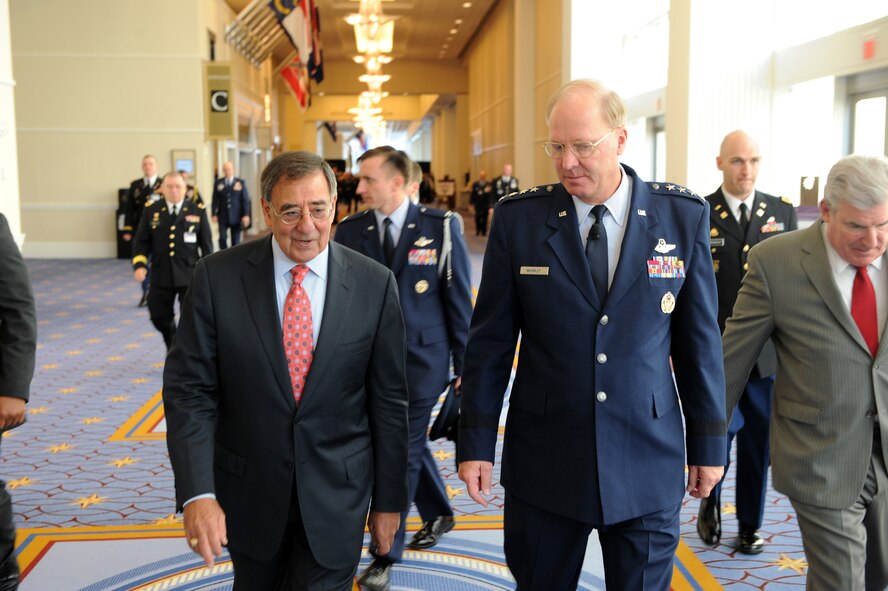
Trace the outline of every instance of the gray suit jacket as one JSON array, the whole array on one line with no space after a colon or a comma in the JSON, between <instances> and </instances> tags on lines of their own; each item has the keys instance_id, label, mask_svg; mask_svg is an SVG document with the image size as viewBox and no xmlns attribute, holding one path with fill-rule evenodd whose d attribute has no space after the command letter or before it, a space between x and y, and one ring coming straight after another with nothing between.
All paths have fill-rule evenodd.
<instances>
[{"instance_id":1,"label":"gray suit jacket","mask_svg":"<svg viewBox=\"0 0 888 591\"><path fill-rule=\"evenodd\" d=\"M28 401L30 384L34 373L37 333L35 303L28 277L27 268L12 235L5 217L0 213L0 396L17 397Z\"/></svg>"},{"instance_id":2,"label":"gray suit jacket","mask_svg":"<svg viewBox=\"0 0 888 591\"><path fill-rule=\"evenodd\" d=\"M315 559L328 568L344 568L358 563L369 503L377 511L399 512L407 508L407 399L404 326L394 276L386 267L331 241L325 308L313 359L299 406L295 404L287 366L274 287L271 236L200 259L185 300L176 338L165 363L163 394L168 432L166 437L175 478L177 505L202 493L215 493L225 513L230 548L260 560L268 559L281 547L295 486L305 530Z\"/></svg>"},{"instance_id":3,"label":"gray suit jacket","mask_svg":"<svg viewBox=\"0 0 888 591\"><path fill-rule=\"evenodd\" d=\"M849 508L860 495L870 461L876 409L882 419L882 430L888 433L888 346L882 337L877 357L873 359L834 282L819 221L807 229L777 236L754 247L750 252L748 270L723 336L728 410L733 410L742 394L748 375L764 343L771 337L776 348L778 364L770 434L774 487L794 500L831 509ZM882 438L882 445L888 448L888 438Z\"/></svg>"}]
</instances>

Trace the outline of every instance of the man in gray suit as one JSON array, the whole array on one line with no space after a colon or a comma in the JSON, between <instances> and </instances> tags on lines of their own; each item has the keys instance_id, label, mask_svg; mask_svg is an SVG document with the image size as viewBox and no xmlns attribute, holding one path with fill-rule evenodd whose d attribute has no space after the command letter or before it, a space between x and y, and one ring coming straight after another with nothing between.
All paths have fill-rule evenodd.
<instances>
[{"instance_id":1,"label":"man in gray suit","mask_svg":"<svg viewBox=\"0 0 888 591\"><path fill-rule=\"evenodd\" d=\"M349 591L360 556L365 522L381 555L388 552L407 501L407 400L405 332L394 275L386 267L329 240L335 208L336 180L325 160L307 152L286 152L271 161L261 176L262 210L273 234L201 259L194 270L176 337L165 364L163 394L168 431L167 440L175 480L178 509L184 507L184 528L189 544L210 566L226 544L234 566L234 591L277 589Z\"/></svg>"},{"instance_id":2,"label":"man in gray suit","mask_svg":"<svg viewBox=\"0 0 888 591\"><path fill-rule=\"evenodd\" d=\"M777 351L777 368L770 433L773 487L788 496L795 508L809 565L807 588L818 590L883 590L888 583L888 480L885 463L888 440L880 436L880 429L888 429L888 346L880 338L888 316L888 264L884 258L888 238L888 159L853 155L836 162L829 174L821 206L821 219L806 230L777 236L754 247L749 253L749 267L723 336L728 410L735 408L763 345L770 337Z\"/></svg>"}]
</instances>

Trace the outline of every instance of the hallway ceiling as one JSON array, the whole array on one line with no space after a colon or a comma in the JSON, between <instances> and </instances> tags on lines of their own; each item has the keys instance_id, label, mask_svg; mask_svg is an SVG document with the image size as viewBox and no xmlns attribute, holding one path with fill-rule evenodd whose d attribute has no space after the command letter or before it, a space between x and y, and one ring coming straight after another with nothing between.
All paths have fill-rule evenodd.
<instances>
[{"instance_id":1,"label":"hallway ceiling","mask_svg":"<svg viewBox=\"0 0 888 591\"><path fill-rule=\"evenodd\" d=\"M383 0L383 13L397 18L394 31L394 47L392 55L395 59L406 58L417 60L450 59L459 59L478 28L497 0ZM325 60L351 59L356 52L353 28L344 21L345 17L358 11L358 0L317 0L321 23L321 38ZM289 39L284 36L272 52L278 61L285 59L292 49ZM237 14L250 4L250 0L225 0Z\"/></svg>"}]
</instances>

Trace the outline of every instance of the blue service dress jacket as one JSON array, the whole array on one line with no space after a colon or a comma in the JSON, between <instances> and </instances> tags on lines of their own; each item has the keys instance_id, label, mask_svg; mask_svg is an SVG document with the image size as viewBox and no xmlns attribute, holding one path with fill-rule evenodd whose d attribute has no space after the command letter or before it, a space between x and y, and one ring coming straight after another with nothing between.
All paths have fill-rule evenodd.
<instances>
[{"instance_id":1,"label":"blue service dress jacket","mask_svg":"<svg viewBox=\"0 0 888 591\"><path fill-rule=\"evenodd\" d=\"M541 185L498 202L483 264L482 279L471 325L463 377L459 445L459 459L493 461L499 421L520 334L520 348L505 430L501 482L509 493L538 507L585 523L612 524L674 506L682 500L686 486L685 465L722 466L725 462L725 398L716 291L710 247L708 204L689 190L670 184L642 182L630 167L622 166L632 183L629 212L619 260L605 302L601 302L594 288L572 199L561 184Z\"/></svg>"},{"instance_id":2,"label":"blue service dress jacket","mask_svg":"<svg viewBox=\"0 0 888 591\"><path fill-rule=\"evenodd\" d=\"M242 216L251 216L251 202L244 179L235 177L229 187L225 178L216 179L215 183L211 207L213 216L218 216L220 224L227 226L240 226Z\"/></svg>"},{"instance_id":3,"label":"blue service dress jacket","mask_svg":"<svg viewBox=\"0 0 888 591\"><path fill-rule=\"evenodd\" d=\"M450 380L451 361L455 375L463 375L463 361L471 313L471 279L467 250L458 217L445 211L411 204L393 258L392 271L396 277L407 333L407 377L410 400L417 400L441 395ZM333 240L384 264L384 258L376 219L371 210L366 210L340 221ZM450 263L442 268L439 264L443 256L445 222L450 226Z\"/></svg>"}]
</instances>

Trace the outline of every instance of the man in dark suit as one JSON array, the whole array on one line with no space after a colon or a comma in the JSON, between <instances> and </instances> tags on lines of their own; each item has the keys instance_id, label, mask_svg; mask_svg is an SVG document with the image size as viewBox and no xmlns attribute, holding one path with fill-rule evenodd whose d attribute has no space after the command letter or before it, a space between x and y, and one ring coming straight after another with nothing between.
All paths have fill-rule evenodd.
<instances>
[{"instance_id":1,"label":"man in dark suit","mask_svg":"<svg viewBox=\"0 0 888 591\"><path fill-rule=\"evenodd\" d=\"M487 234L489 211L495 201L492 197L492 188L491 183L487 180L485 170L479 171L479 178L472 185L470 199L471 204L474 209L475 216L476 236L486 236Z\"/></svg>"},{"instance_id":2,"label":"man in dark suit","mask_svg":"<svg viewBox=\"0 0 888 591\"><path fill-rule=\"evenodd\" d=\"M124 224L122 238L126 241L131 241L138 227L145 206L156 201L160 198L159 192L162 180L158 173L156 158L152 155L145 155L142 162L143 177L136 179L130 184L124 209ZM147 274L142 282L142 296L138 307L146 307L150 278Z\"/></svg>"},{"instance_id":3,"label":"man in dark suit","mask_svg":"<svg viewBox=\"0 0 888 591\"><path fill-rule=\"evenodd\" d=\"M28 277L27 269L4 216L0 213L0 429L5 430L21 424L25 419L25 405L29 398L29 390L35 367L37 332L35 304ZM13 591L18 588L19 571L16 559L13 553L16 534L13 520L11 499L4 482L0 480L0 591Z\"/></svg>"},{"instance_id":4,"label":"man in dark suit","mask_svg":"<svg viewBox=\"0 0 888 591\"><path fill-rule=\"evenodd\" d=\"M682 186L645 182L618 159L626 147L625 110L620 97L592 80L576 80L560 88L547 105L549 140L544 146L561 181L506 198L496 205L466 351L459 437L459 474L472 498L486 507L490 493L498 424L520 334L520 352L506 422L501 480L505 489L504 540L505 558L522 591L576 589L590 532L597 529L603 552L606 585L622 589L669 589L679 534L679 512L685 490L695 497L706 497L722 476L725 459L725 410L714 275L709 248L708 204Z\"/></svg>"},{"instance_id":5,"label":"man in dark suit","mask_svg":"<svg viewBox=\"0 0 888 591\"><path fill-rule=\"evenodd\" d=\"M756 190L755 185L761 158L757 142L743 131L737 130L727 135L722 142L716 163L723 176L723 183L716 192L706 197L710 207L710 242L718 292L718 321L722 331L731 312L748 265L747 256L751 247L772 236L797 229L797 216L791 202ZM739 530L737 550L745 554L759 554L765 544L757 532L763 521L769 463L769 427L776 358L773 346L769 341L760 356L747 384L738 411L733 414L727 436L728 461L733 438L737 436L736 501ZM720 482L711 495L701 501L698 515L697 530L704 543L717 544L721 535Z\"/></svg>"},{"instance_id":6,"label":"man in dark suit","mask_svg":"<svg viewBox=\"0 0 888 591\"><path fill-rule=\"evenodd\" d=\"M471 312L470 269L467 250L457 217L451 213L414 204L406 195L411 161L403 152L385 146L369 150L359 158L360 170L357 192L370 209L340 221L334 240L387 265L396 276L401 306L407 330L407 365L410 441L408 481L409 485L408 501L416 503L424 524L408 545L412 548L430 548L454 525L453 512L436 464L427 445L430 415L440 395L449 384L451 365L459 383ZM381 591L388 589L392 564L400 561L404 547L407 510L405 510L391 550L387 554L371 547L375 560L358 581L367 589Z\"/></svg>"},{"instance_id":7,"label":"man in dark suit","mask_svg":"<svg viewBox=\"0 0 888 591\"><path fill-rule=\"evenodd\" d=\"M133 258L134 278L138 283L144 280L150 267L152 275L151 288L148 295L148 308L152 323L162 333L166 347L170 347L176 332L174 301L178 298L181 305L198 259L212 253L212 237L204 206L185 198L186 190L185 180L179 172L170 172L164 176L161 189L164 198L146 206L133 244Z\"/></svg>"},{"instance_id":8,"label":"man in dark suit","mask_svg":"<svg viewBox=\"0 0 888 591\"><path fill-rule=\"evenodd\" d=\"M262 207L271 235L199 260L185 303L176 340L166 360L163 389L170 455L175 477L177 504L184 507L184 529L190 545L210 566L226 544L235 568L234 590L320 589L348 591L361 553L365 522L382 553L388 550L407 502L407 388L405 370L405 332L392 271L349 249L329 242L337 185L331 169L321 157L305 152L288 152L272 159L261 176Z\"/></svg>"},{"instance_id":9,"label":"man in dark suit","mask_svg":"<svg viewBox=\"0 0 888 591\"><path fill-rule=\"evenodd\" d=\"M211 203L213 222L218 224L219 230L219 249L227 249L229 232L232 246L239 245L241 237L241 231L250 225L251 204L245 180L234 176L234 164L230 161L226 161L223 165L223 178L217 180L214 189Z\"/></svg>"}]
</instances>

